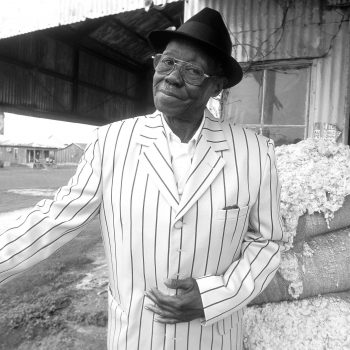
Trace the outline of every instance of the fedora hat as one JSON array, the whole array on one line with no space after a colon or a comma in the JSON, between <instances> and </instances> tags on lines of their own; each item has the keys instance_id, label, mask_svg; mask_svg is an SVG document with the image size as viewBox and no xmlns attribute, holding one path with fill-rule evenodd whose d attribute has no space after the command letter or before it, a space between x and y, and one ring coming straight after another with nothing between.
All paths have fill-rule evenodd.
<instances>
[{"instance_id":1,"label":"fedora hat","mask_svg":"<svg viewBox=\"0 0 350 350\"><path fill-rule=\"evenodd\" d=\"M175 31L171 30L165 30L153 31L149 34L148 38L151 45L154 49L159 51L164 50L166 46L172 39L181 38L185 38L190 40L204 48L208 53L221 61L225 76L227 80L223 88L228 88L237 84L241 81L243 74L242 70L238 62L231 56L232 50L232 44L228 30L219 12L210 8L205 8L189 19Z\"/></svg>"}]
</instances>

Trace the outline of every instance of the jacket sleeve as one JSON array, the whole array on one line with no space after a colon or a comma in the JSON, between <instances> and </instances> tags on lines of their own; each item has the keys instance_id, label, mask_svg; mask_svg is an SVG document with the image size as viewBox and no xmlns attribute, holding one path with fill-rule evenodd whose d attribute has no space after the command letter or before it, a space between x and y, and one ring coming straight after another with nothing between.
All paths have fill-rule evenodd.
<instances>
[{"instance_id":1,"label":"jacket sleeve","mask_svg":"<svg viewBox=\"0 0 350 350\"><path fill-rule=\"evenodd\" d=\"M101 199L101 163L99 145L96 129L94 139L86 148L75 173L67 185L58 190L53 200L42 200L24 216L20 218L5 230L0 227L0 284L6 282L25 270L48 257L59 248L79 234L82 230L94 217L99 211Z\"/></svg>"},{"instance_id":2,"label":"jacket sleeve","mask_svg":"<svg viewBox=\"0 0 350 350\"><path fill-rule=\"evenodd\" d=\"M276 241L284 240L282 228L282 223L279 211L280 202L280 186L278 181L273 142L269 141L265 163L262 167L260 187L257 199L250 211L249 218L250 230L246 233L242 243L240 258L232 263L222 276L206 276L196 279L200 292L204 308L205 318L204 325L214 323L247 305L251 301L269 284L279 266L280 260L280 246Z\"/></svg>"}]
</instances>

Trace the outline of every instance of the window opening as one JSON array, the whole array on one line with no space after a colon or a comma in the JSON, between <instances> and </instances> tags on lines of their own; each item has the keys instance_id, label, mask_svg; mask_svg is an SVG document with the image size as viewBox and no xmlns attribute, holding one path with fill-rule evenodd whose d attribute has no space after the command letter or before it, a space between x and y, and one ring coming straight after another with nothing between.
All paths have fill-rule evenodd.
<instances>
[{"instance_id":1,"label":"window opening","mask_svg":"<svg viewBox=\"0 0 350 350\"><path fill-rule=\"evenodd\" d=\"M258 66L246 73L241 83L229 90L223 98L223 105L224 115L235 123L252 129L257 132L273 139L276 145L295 143L307 137L308 126L309 122L309 94L311 70L311 63L305 63L301 65L263 66Z\"/></svg>"}]
</instances>

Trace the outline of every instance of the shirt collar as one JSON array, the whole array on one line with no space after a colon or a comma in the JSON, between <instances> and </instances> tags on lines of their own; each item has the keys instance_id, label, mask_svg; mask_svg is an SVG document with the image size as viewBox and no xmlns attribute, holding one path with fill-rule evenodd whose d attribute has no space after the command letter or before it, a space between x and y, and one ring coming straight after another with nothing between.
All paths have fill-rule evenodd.
<instances>
[{"instance_id":1,"label":"shirt collar","mask_svg":"<svg viewBox=\"0 0 350 350\"><path fill-rule=\"evenodd\" d=\"M177 140L180 144L181 142L181 141L177 135L173 133L173 132L169 126L162 112L161 114L162 121L164 128L165 132L168 142L172 140ZM200 125L193 136L192 137L189 141L188 144L197 144L197 143L203 127L205 119L204 114Z\"/></svg>"}]
</instances>

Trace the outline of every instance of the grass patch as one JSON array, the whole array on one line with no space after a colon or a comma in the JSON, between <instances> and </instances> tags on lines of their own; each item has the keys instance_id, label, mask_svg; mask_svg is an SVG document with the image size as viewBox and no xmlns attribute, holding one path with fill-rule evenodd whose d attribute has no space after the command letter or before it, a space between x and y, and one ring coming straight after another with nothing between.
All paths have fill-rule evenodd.
<instances>
[{"instance_id":1,"label":"grass patch","mask_svg":"<svg viewBox=\"0 0 350 350\"><path fill-rule=\"evenodd\" d=\"M10 167L6 168L0 169L0 190L16 189L33 188L57 188L61 186L66 184L71 176L74 175L76 169L74 167L70 168L63 168L38 170L36 169L17 167Z\"/></svg>"},{"instance_id":2,"label":"grass patch","mask_svg":"<svg viewBox=\"0 0 350 350\"><path fill-rule=\"evenodd\" d=\"M43 297L36 297L36 301L31 303L21 302L11 309L11 311L0 316L0 329L2 330L0 338L1 349L10 349L14 348L25 341L43 338L51 334L57 334L68 327L65 319L62 315L63 311L71 305L71 298L67 295L56 293L53 295L47 295Z\"/></svg>"},{"instance_id":3,"label":"grass patch","mask_svg":"<svg viewBox=\"0 0 350 350\"><path fill-rule=\"evenodd\" d=\"M107 310L101 310L103 311L89 312L84 312L82 313L78 312L74 313L70 313L67 318L67 320L72 321L75 323L77 323L90 326L105 327L107 326L108 318Z\"/></svg>"}]
</instances>

